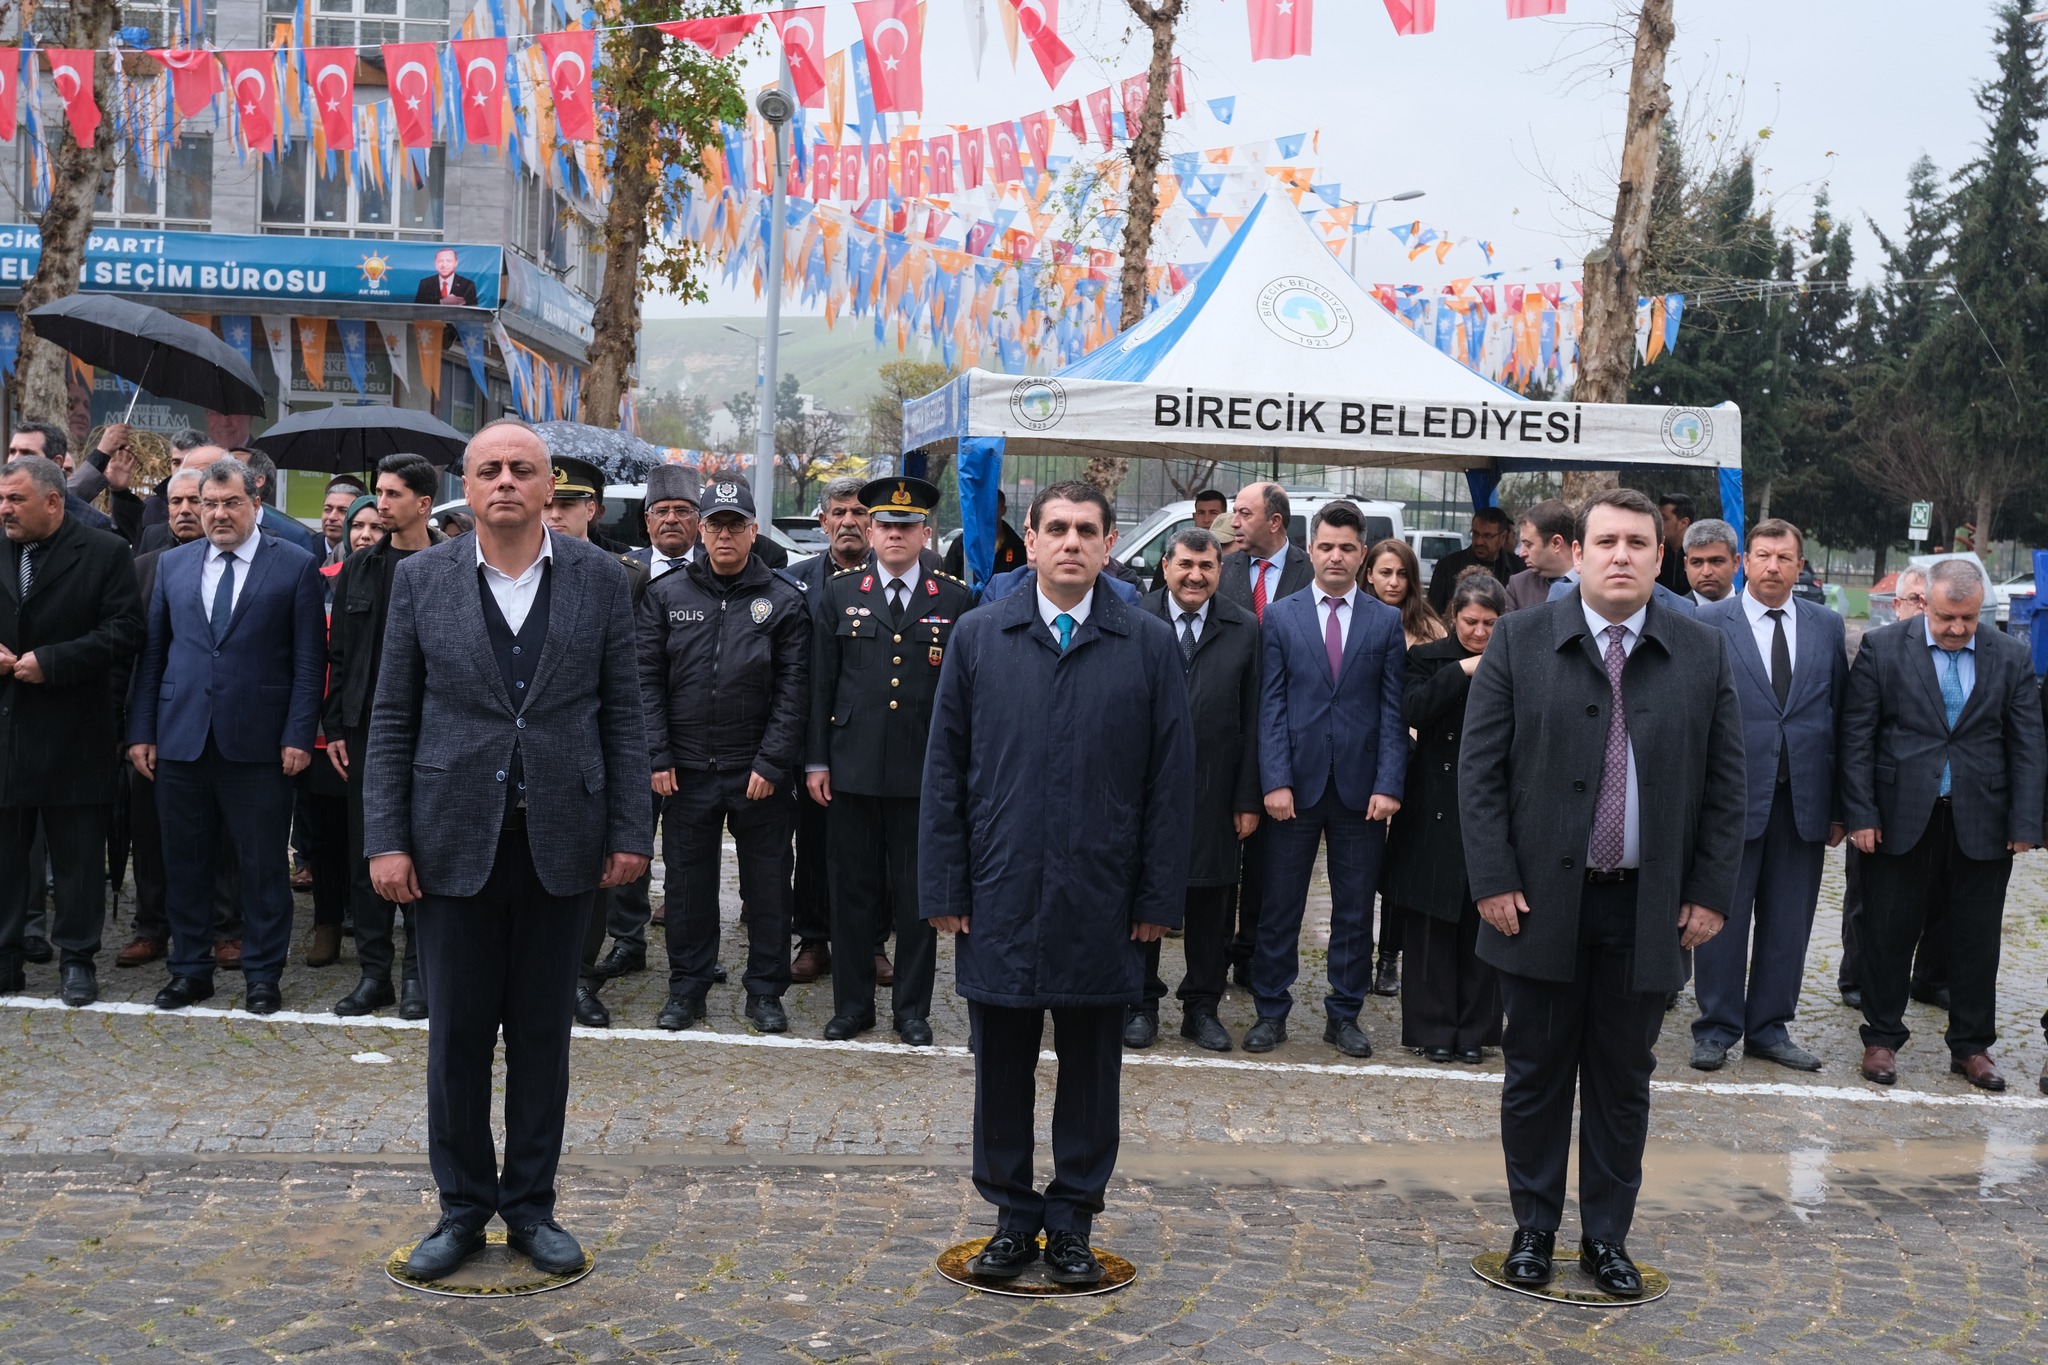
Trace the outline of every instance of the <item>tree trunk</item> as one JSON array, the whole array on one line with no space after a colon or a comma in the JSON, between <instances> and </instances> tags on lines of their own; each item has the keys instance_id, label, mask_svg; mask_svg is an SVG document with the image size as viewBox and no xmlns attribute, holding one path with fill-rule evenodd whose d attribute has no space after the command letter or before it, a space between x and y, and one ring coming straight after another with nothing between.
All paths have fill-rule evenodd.
<instances>
[{"instance_id":1,"label":"tree trunk","mask_svg":"<svg viewBox=\"0 0 2048 1365\"><path fill-rule=\"evenodd\" d=\"M1633 357L1638 283L1644 267L1658 163L1660 130L1672 104L1665 78L1666 53L1674 37L1673 0L1643 0L1639 12L1616 204L1608 240L1588 255L1584 263L1585 317L1580 341L1578 374L1573 391L1574 402L1626 403ZM1564 497L1573 502L1619 482L1616 474L1606 471L1565 473Z\"/></svg>"},{"instance_id":2,"label":"tree trunk","mask_svg":"<svg viewBox=\"0 0 2048 1365\"><path fill-rule=\"evenodd\" d=\"M1175 32L1185 0L1125 0L1133 13L1150 31L1152 45L1144 110L1127 152L1132 166L1122 253L1120 330L1128 331L1145 316L1147 266L1157 211L1157 175L1162 153L1166 101L1172 77ZM1128 459L1097 455L1090 460L1083 477L1113 502L1128 471Z\"/></svg>"},{"instance_id":3,"label":"tree trunk","mask_svg":"<svg viewBox=\"0 0 2048 1365\"><path fill-rule=\"evenodd\" d=\"M72 46L101 50L94 64L94 87L103 115L89 147L76 144L67 119L59 115L59 134L53 154L53 182L49 203L39 222L41 249L37 270L24 289L18 307L22 325L16 389L22 419L49 422L68 429L69 401L67 352L36 338L28 316L31 310L78 291L86 242L90 233L96 196L113 167L113 120L107 93L113 88L113 60L107 49L119 9L111 0L78 0L70 10L67 39Z\"/></svg>"},{"instance_id":4,"label":"tree trunk","mask_svg":"<svg viewBox=\"0 0 2048 1365\"><path fill-rule=\"evenodd\" d=\"M1995 501L1988 481L1979 487L1976 498L1975 531L1974 544L1981 557L1987 552L1993 540L1993 521L1995 514Z\"/></svg>"},{"instance_id":5,"label":"tree trunk","mask_svg":"<svg viewBox=\"0 0 2048 1365\"><path fill-rule=\"evenodd\" d=\"M622 101L617 114L614 151L611 160L611 192L604 230L605 271L593 314L593 338L587 350L581 418L591 425L616 428L637 350L643 288L641 263L649 238L649 221L660 187L654 167L656 115L643 101ZM664 36L652 26L633 30L628 50L631 69L614 77L616 88L636 88L643 71L659 63Z\"/></svg>"}]
</instances>

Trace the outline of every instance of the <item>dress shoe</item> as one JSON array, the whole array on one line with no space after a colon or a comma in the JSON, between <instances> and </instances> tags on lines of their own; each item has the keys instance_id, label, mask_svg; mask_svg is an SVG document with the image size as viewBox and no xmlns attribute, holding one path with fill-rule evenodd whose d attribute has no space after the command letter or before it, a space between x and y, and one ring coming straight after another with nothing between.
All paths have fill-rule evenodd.
<instances>
[{"instance_id":1,"label":"dress shoe","mask_svg":"<svg viewBox=\"0 0 2048 1365\"><path fill-rule=\"evenodd\" d=\"M1553 1278L1554 1232L1518 1227L1502 1267L1503 1278L1511 1285L1520 1288L1539 1288L1549 1284Z\"/></svg>"},{"instance_id":2,"label":"dress shoe","mask_svg":"<svg viewBox=\"0 0 2048 1365\"><path fill-rule=\"evenodd\" d=\"M1158 1020L1156 1012L1139 1007L1129 1009L1122 1035L1123 1046L1140 1050L1149 1047L1156 1041L1158 1034Z\"/></svg>"},{"instance_id":3,"label":"dress shoe","mask_svg":"<svg viewBox=\"0 0 2048 1365\"><path fill-rule=\"evenodd\" d=\"M340 958L341 944L340 925L319 925L314 927L312 939L307 951L306 963L309 967L320 968L334 964Z\"/></svg>"},{"instance_id":4,"label":"dress shoe","mask_svg":"<svg viewBox=\"0 0 2048 1365\"><path fill-rule=\"evenodd\" d=\"M1356 1018L1340 1019L1332 1018L1326 1024L1324 1041L1333 1045L1344 1055L1355 1058L1368 1058L1374 1053L1370 1040L1358 1024Z\"/></svg>"},{"instance_id":5,"label":"dress shoe","mask_svg":"<svg viewBox=\"0 0 2048 1365\"><path fill-rule=\"evenodd\" d=\"M415 1280L432 1282L443 1280L470 1258L483 1250L487 1242L482 1229L470 1229L453 1217L443 1217L431 1232L417 1244L407 1260L405 1275Z\"/></svg>"},{"instance_id":6,"label":"dress shoe","mask_svg":"<svg viewBox=\"0 0 2048 1365\"><path fill-rule=\"evenodd\" d=\"M758 1031L764 1033L782 1033L788 1030L788 1022L784 1008L779 998L763 994L750 994L745 1009L745 1015Z\"/></svg>"},{"instance_id":7,"label":"dress shoe","mask_svg":"<svg viewBox=\"0 0 2048 1365\"><path fill-rule=\"evenodd\" d=\"M1244 1050L1253 1053L1264 1053L1272 1051L1280 1043L1286 1041L1288 1035L1284 1017L1261 1017L1247 1030L1242 1043Z\"/></svg>"},{"instance_id":8,"label":"dress shoe","mask_svg":"<svg viewBox=\"0 0 2048 1365\"><path fill-rule=\"evenodd\" d=\"M1840 999L1843 1006L1850 1009L1861 1010L1863 1006L1863 994L1859 988L1843 988L1840 992Z\"/></svg>"},{"instance_id":9,"label":"dress shoe","mask_svg":"<svg viewBox=\"0 0 2048 1365\"><path fill-rule=\"evenodd\" d=\"M161 1010L177 1010L211 998L215 992L210 978L190 976L173 976L167 985L159 991L154 1000L155 1007Z\"/></svg>"},{"instance_id":10,"label":"dress shoe","mask_svg":"<svg viewBox=\"0 0 2048 1365\"><path fill-rule=\"evenodd\" d=\"M1640 1297L1643 1292L1643 1281L1639 1270L1629 1257L1622 1244L1582 1237L1580 1264L1604 1292L1619 1297Z\"/></svg>"},{"instance_id":11,"label":"dress shoe","mask_svg":"<svg viewBox=\"0 0 2048 1365\"><path fill-rule=\"evenodd\" d=\"M406 977L402 982L399 1004L399 1017L406 1020L425 1020L428 1016L428 1004L421 980L416 977Z\"/></svg>"},{"instance_id":12,"label":"dress shoe","mask_svg":"<svg viewBox=\"0 0 2048 1365\"><path fill-rule=\"evenodd\" d=\"M67 1007L79 1008L95 1003L98 998L96 975L93 965L86 963L68 963L61 968L61 1000Z\"/></svg>"},{"instance_id":13,"label":"dress shoe","mask_svg":"<svg viewBox=\"0 0 2048 1365\"><path fill-rule=\"evenodd\" d=\"M878 952L874 955L874 976L878 986L892 986L895 982L895 974L893 965L887 954Z\"/></svg>"},{"instance_id":14,"label":"dress shoe","mask_svg":"<svg viewBox=\"0 0 2048 1365\"><path fill-rule=\"evenodd\" d=\"M649 922L651 926L662 928L665 933L666 925L665 906L655 906L650 912Z\"/></svg>"},{"instance_id":15,"label":"dress shoe","mask_svg":"<svg viewBox=\"0 0 2048 1365\"><path fill-rule=\"evenodd\" d=\"M47 964L54 960L54 951L47 938L39 935L26 935L23 941L22 954L26 961L33 964Z\"/></svg>"},{"instance_id":16,"label":"dress shoe","mask_svg":"<svg viewBox=\"0 0 2048 1365\"><path fill-rule=\"evenodd\" d=\"M914 1046L931 1046L933 1042L933 1032L927 1019L916 1017L910 1017L896 1021L895 1029L904 1045Z\"/></svg>"},{"instance_id":17,"label":"dress shoe","mask_svg":"<svg viewBox=\"0 0 2048 1365\"><path fill-rule=\"evenodd\" d=\"M263 982L251 982L246 985L244 1007L247 1012L258 1015L275 1014L281 1007L281 992L277 983Z\"/></svg>"},{"instance_id":18,"label":"dress shoe","mask_svg":"<svg viewBox=\"0 0 2048 1365\"><path fill-rule=\"evenodd\" d=\"M163 939L138 935L119 951L115 959L116 968L135 968L163 958L167 952L167 941Z\"/></svg>"},{"instance_id":19,"label":"dress shoe","mask_svg":"<svg viewBox=\"0 0 2048 1365\"><path fill-rule=\"evenodd\" d=\"M1818 1073L1823 1067L1819 1058L1793 1042L1788 1040L1782 1043L1761 1045L1746 1041L1744 1045L1744 1057L1765 1060L1795 1070Z\"/></svg>"},{"instance_id":20,"label":"dress shoe","mask_svg":"<svg viewBox=\"0 0 2048 1365\"><path fill-rule=\"evenodd\" d=\"M702 996L687 994L671 994L656 1019L656 1027L670 1031L680 1031L705 1018L705 1004Z\"/></svg>"},{"instance_id":21,"label":"dress shoe","mask_svg":"<svg viewBox=\"0 0 2048 1365\"><path fill-rule=\"evenodd\" d=\"M1454 1059L1454 1051L1451 1047L1438 1045L1422 1048L1422 1054L1425 1060L1438 1064L1448 1063Z\"/></svg>"},{"instance_id":22,"label":"dress shoe","mask_svg":"<svg viewBox=\"0 0 2048 1365\"><path fill-rule=\"evenodd\" d=\"M2006 1083L1986 1051L1962 1057L1952 1057L1950 1069L1952 1073L1964 1075L1972 1086L1988 1091L2001 1092L2006 1089Z\"/></svg>"},{"instance_id":23,"label":"dress shoe","mask_svg":"<svg viewBox=\"0 0 2048 1365\"><path fill-rule=\"evenodd\" d=\"M1865 1079L1877 1084L1890 1086L1897 1081L1895 1050L1876 1046L1868 1046L1865 1051L1860 1066L1861 1073Z\"/></svg>"},{"instance_id":24,"label":"dress shoe","mask_svg":"<svg viewBox=\"0 0 2048 1365\"><path fill-rule=\"evenodd\" d=\"M852 1039L876 1026L876 1017L871 1013L863 1015L838 1014L828 1021L821 1035L827 1040L841 1041Z\"/></svg>"},{"instance_id":25,"label":"dress shoe","mask_svg":"<svg viewBox=\"0 0 2048 1365\"><path fill-rule=\"evenodd\" d=\"M589 970L591 975L603 979L610 979L629 974L646 970L646 954L644 948L636 948L615 942L609 952Z\"/></svg>"},{"instance_id":26,"label":"dress shoe","mask_svg":"<svg viewBox=\"0 0 2048 1365\"><path fill-rule=\"evenodd\" d=\"M968 1264L969 1272L977 1276L995 1279L1014 1279L1028 1266L1038 1260L1040 1253L1035 1237L1013 1231L1004 1230L998 1232Z\"/></svg>"},{"instance_id":27,"label":"dress shoe","mask_svg":"<svg viewBox=\"0 0 2048 1365\"><path fill-rule=\"evenodd\" d=\"M711 975L712 984L726 984L728 980L728 971L724 964L715 962Z\"/></svg>"},{"instance_id":28,"label":"dress shoe","mask_svg":"<svg viewBox=\"0 0 2048 1365\"><path fill-rule=\"evenodd\" d=\"M1371 989L1372 994L1388 997L1399 996L1400 990L1399 953L1383 953L1379 955L1377 967Z\"/></svg>"},{"instance_id":29,"label":"dress shoe","mask_svg":"<svg viewBox=\"0 0 2048 1365\"><path fill-rule=\"evenodd\" d=\"M1182 1037L1207 1050L1218 1052L1233 1051L1233 1042L1228 1032L1221 1024L1212 1008L1203 1009L1193 1008L1184 1010L1180 1033Z\"/></svg>"},{"instance_id":30,"label":"dress shoe","mask_svg":"<svg viewBox=\"0 0 2048 1365\"><path fill-rule=\"evenodd\" d=\"M791 981L797 984L811 984L822 976L831 974L831 962L829 946L824 940L801 940L791 967Z\"/></svg>"},{"instance_id":31,"label":"dress shoe","mask_svg":"<svg viewBox=\"0 0 2048 1365\"><path fill-rule=\"evenodd\" d=\"M612 1021L609 1009L599 997L595 988L578 983L574 1002L573 1013L575 1023L584 1027L599 1028L609 1028Z\"/></svg>"},{"instance_id":32,"label":"dress shoe","mask_svg":"<svg viewBox=\"0 0 2048 1365\"><path fill-rule=\"evenodd\" d=\"M314 883L313 873L309 867L302 864L295 867L290 877L290 886L294 892L310 891Z\"/></svg>"},{"instance_id":33,"label":"dress shoe","mask_svg":"<svg viewBox=\"0 0 2048 1365\"><path fill-rule=\"evenodd\" d=\"M1710 1072L1720 1070L1725 1064L1729 1048L1727 1044L1708 1039L1695 1039L1690 1050L1689 1065L1694 1069Z\"/></svg>"},{"instance_id":34,"label":"dress shoe","mask_svg":"<svg viewBox=\"0 0 2048 1365\"><path fill-rule=\"evenodd\" d=\"M1458 1050L1455 1055L1459 1062L1470 1064L1482 1064L1484 1060L1484 1049L1476 1048L1462 1049Z\"/></svg>"},{"instance_id":35,"label":"dress shoe","mask_svg":"<svg viewBox=\"0 0 2048 1365\"><path fill-rule=\"evenodd\" d=\"M585 1254L577 1240L551 1219L508 1231L507 1244L513 1251L526 1255L539 1270L552 1275L570 1274L582 1269L586 1260Z\"/></svg>"},{"instance_id":36,"label":"dress shoe","mask_svg":"<svg viewBox=\"0 0 2048 1365\"><path fill-rule=\"evenodd\" d=\"M1048 1277L1056 1283L1072 1285L1091 1285L1099 1283L1104 1277L1104 1268L1094 1254L1086 1238L1080 1234L1069 1231L1048 1232L1043 1256L1048 1266Z\"/></svg>"},{"instance_id":37,"label":"dress shoe","mask_svg":"<svg viewBox=\"0 0 2048 1365\"><path fill-rule=\"evenodd\" d=\"M220 970L231 971L240 971L242 967L242 945L239 939L217 941L214 950L216 968Z\"/></svg>"},{"instance_id":38,"label":"dress shoe","mask_svg":"<svg viewBox=\"0 0 2048 1365\"><path fill-rule=\"evenodd\" d=\"M369 1014L378 1009L392 1006L397 1000L390 980L364 976L355 988L332 1006L332 1014L343 1017L353 1017Z\"/></svg>"}]
</instances>

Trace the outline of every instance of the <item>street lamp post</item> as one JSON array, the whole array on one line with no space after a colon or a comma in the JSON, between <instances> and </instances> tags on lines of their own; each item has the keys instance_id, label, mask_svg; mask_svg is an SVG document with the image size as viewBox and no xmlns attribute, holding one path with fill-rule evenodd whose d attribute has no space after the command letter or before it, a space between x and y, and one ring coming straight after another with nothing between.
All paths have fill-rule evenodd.
<instances>
[{"instance_id":1,"label":"street lamp post","mask_svg":"<svg viewBox=\"0 0 2048 1365\"><path fill-rule=\"evenodd\" d=\"M761 92L756 101L756 109L770 126L775 148L768 264L766 325L762 345L755 479L757 487L764 467L769 472L769 496L772 512L775 460L774 402L778 375L778 347L784 250L788 164L787 130L796 108L787 57L780 58L777 86ZM781 0L784 10L792 8L796 0Z\"/></svg>"},{"instance_id":2,"label":"street lamp post","mask_svg":"<svg viewBox=\"0 0 2048 1365\"><path fill-rule=\"evenodd\" d=\"M1342 201L1354 208L1367 207L1386 202L1406 202L1424 197L1425 192L1420 190L1408 190L1386 197L1364 201L1350 200ZM1354 212L1350 245L1350 259L1348 271L1356 281L1356 246L1359 233L1356 217Z\"/></svg>"},{"instance_id":3,"label":"street lamp post","mask_svg":"<svg viewBox=\"0 0 2048 1365\"><path fill-rule=\"evenodd\" d=\"M727 322L724 329L746 338L754 343L756 352L757 422L765 414L772 423L773 415L773 396L764 391L763 385L766 373L768 338ZM782 329L772 334L778 338L793 335L792 329ZM760 447L758 424L756 448Z\"/></svg>"}]
</instances>

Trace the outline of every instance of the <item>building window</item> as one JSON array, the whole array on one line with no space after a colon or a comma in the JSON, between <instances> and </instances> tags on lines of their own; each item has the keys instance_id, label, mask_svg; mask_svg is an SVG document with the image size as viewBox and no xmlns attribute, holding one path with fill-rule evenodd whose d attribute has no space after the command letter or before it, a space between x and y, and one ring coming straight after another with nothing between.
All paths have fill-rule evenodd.
<instances>
[{"instance_id":1,"label":"building window","mask_svg":"<svg viewBox=\"0 0 2048 1365\"><path fill-rule=\"evenodd\" d=\"M380 182L352 180L348 155L337 153L330 157L313 155L310 143L301 141L286 152L263 159L259 220L265 232L436 239L441 235L445 149L434 146L426 159L426 184L413 187L407 168L397 169L400 184L396 209Z\"/></svg>"},{"instance_id":2,"label":"building window","mask_svg":"<svg viewBox=\"0 0 2048 1365\"><path fill-rule=\"evenodd\" d=\"M177 0L159 0L155 4L145 0L141 3L125 3L120 6L116 29L139 28L147 33L147 41L128 45L154 48L173 46L177 28L179 8ZM40 45L61 47L67 44L71 6L67 3L51 3L46 2L24 12L33 15L27 26ZM216 35L216 18L210 7L205 17L204 39L210 44Z\"/></svg>"},{"instance_id":3,"label":"building window","mask_svg":"<svg viewBox=\"0 0 2048 1365\"><path fill-rule=\"evenodd\" d=\"M126 154L118 161L109 185L96 197L95 217L131 227L210 227L212 211L213 140L211 134L187 133L167 151L161 179L152 178L157 168L136 163Z\"/></svg>"},{"instance_id":4,"label":"building window","mask_svg":"<svg viewBox=\"0 0 2048 1365\"><path fill-rule=\"evenodd\" d=\"M311 43L320 46L356 46L366 48L399 41L443 41L448 35L448 0L311 0L309 7L313 21ZM298 0L265 0L264 12L272 22L289 22L298 10Z\"/></svg>"},{"instance_id":5,"label":"building window","mask_svg":"<svg viewBox=\"0 0 2048 1365\"><path fill-rule=\"evenodd\" d=\"M602 292L605 264L602 227L586 223L583 227L583 248L579 253L579 267L575 284L578 289L593 300Z\"/></svg>"}]
</instances>

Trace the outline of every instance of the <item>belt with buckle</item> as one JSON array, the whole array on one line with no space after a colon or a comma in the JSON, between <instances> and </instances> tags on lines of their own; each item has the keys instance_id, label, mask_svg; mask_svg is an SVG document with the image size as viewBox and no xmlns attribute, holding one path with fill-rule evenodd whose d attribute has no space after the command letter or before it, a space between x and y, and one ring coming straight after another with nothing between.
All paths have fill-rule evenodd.
<instances>
[{"instance_id":1,"label":"belt with buckle","mask_svg":"<svg viewBox=\"0 0 2048 1365\"><path fill-rule=\"evenodd\" d=\"M1639 869L1631 868L1617 868L1605 870L1589 868L1586 872L1586 882L1594 884L1626 884L1636 880Z\"/></svg>"}]
</instances>

